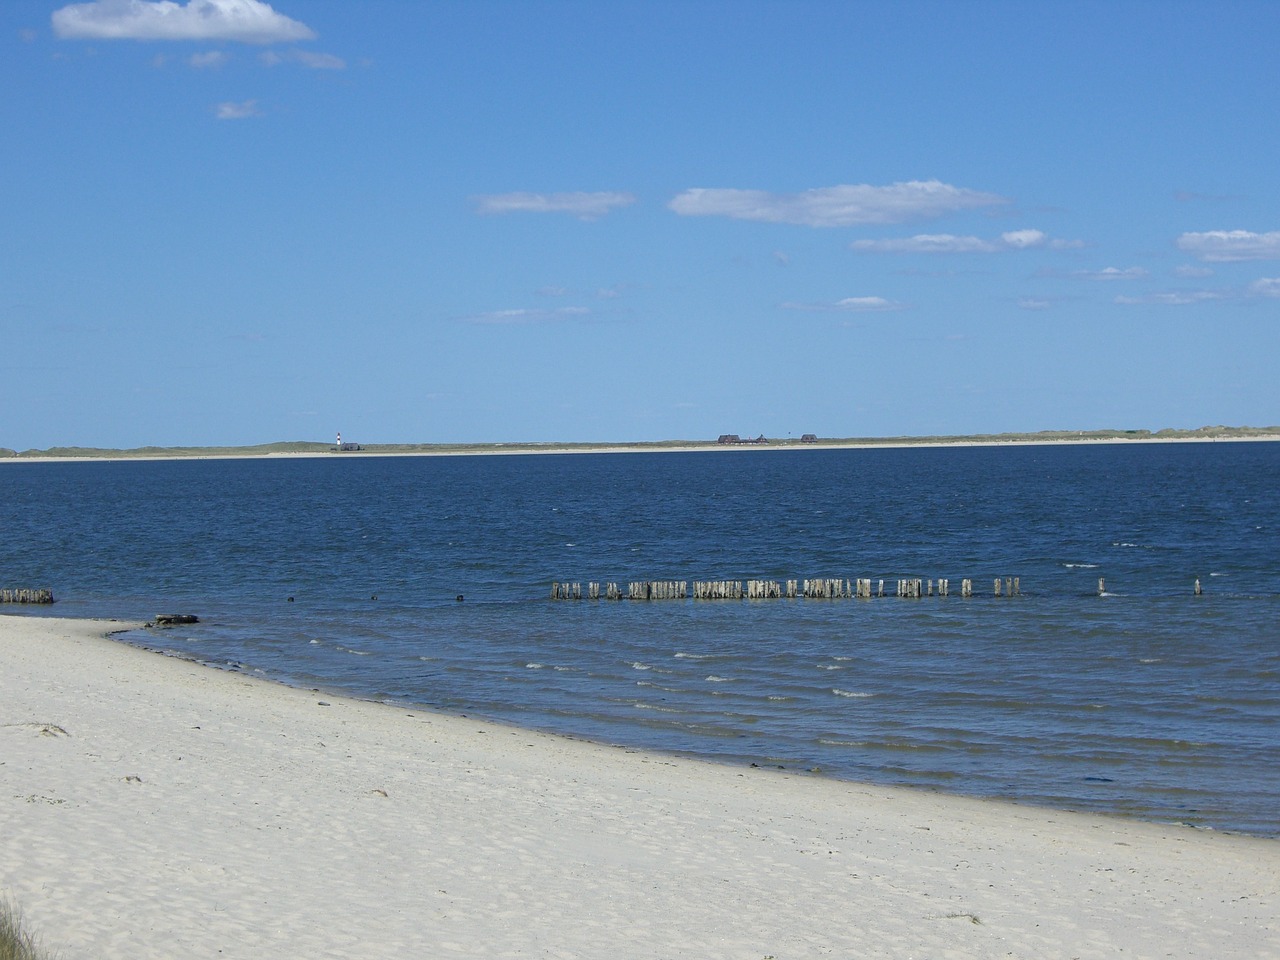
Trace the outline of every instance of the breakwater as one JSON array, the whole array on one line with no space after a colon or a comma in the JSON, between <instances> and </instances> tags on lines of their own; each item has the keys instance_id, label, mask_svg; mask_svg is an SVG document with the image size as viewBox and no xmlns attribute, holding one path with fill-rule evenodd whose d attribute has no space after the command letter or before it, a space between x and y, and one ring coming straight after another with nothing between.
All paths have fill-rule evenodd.
<instances>
[{"instance_id":1,"label":"breakwater","mask_svg":"<svg viewBox=\"0 0 1280 960\"><path fill-rule=\"evenodd\" d=\"M587 581L585 585L580 581L554 581L550 589L550 600L686 600L841 599L868 599L887 596L885 579L859 578L820 578L816 579L760 580L717 580L699 581L671 580L645 580L628 582L624 590L617 582ZM898 598L950 597L950 579L897 578L893 595ZM991 593L995 597L1021 597L1020 577L995 577ZM974 597L974 580L966 577L960 584L960 597Z\"/></svg>"}]
</instances>

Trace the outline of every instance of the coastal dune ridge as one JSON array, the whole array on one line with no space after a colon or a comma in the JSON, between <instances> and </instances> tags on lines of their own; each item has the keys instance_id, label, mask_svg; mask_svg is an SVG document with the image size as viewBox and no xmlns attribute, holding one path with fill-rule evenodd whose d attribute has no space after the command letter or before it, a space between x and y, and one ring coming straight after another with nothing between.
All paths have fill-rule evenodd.
<instances>
[{"instance_id":1,"label":"coastal dune ridge","mask_svg":"<svg viewBox=\"0 0 1280 960\"><path fill-rule=\"evenodd\" d=\"M1280 845L1274 840L684 759L282 685L117 643L103 636L136 624L5 615L0 622L0 895L16 904L48 948L64 958L321 956L334 957L956 957L1256 957L1280 954Z\"/></svg>"}]
</instances>

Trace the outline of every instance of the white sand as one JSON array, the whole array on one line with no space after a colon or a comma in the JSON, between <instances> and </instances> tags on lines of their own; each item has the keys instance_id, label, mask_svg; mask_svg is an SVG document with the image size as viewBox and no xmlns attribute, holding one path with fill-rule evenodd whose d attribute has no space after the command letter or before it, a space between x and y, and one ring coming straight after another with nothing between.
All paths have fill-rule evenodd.
<instances>
[{"instance_id":1,"label":"white sand","mask_svg":"<svg viewBox=\"0 0 1280 960\"><path fill-rule=\"evenodd\" d=\"M96 958L415 958L419 957L690 958L1280 957L1280 842L680 760L288 688L164 657L100 638L113 624L0 616L0 888L65 960Z\"/></svg>"}]
</instances>

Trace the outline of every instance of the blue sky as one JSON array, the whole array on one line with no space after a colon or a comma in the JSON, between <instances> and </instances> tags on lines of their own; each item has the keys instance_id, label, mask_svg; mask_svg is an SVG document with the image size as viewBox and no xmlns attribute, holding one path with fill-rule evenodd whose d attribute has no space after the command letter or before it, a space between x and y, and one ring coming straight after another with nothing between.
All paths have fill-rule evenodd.
<instances>
[{"instance_id":1,"label":"blue sky","mask_svg":"<svg viewBox=\"0 0 1280 960\"><path fill-rule=\"evenodd\" d=\"M230 444L333 437L369 442L658 440L736 434L852 436L1280 424L1280 3L452 2L397 0L100 0L94 4L6 0L0 7L0 446Z\"/></svg>"}]
</instances>

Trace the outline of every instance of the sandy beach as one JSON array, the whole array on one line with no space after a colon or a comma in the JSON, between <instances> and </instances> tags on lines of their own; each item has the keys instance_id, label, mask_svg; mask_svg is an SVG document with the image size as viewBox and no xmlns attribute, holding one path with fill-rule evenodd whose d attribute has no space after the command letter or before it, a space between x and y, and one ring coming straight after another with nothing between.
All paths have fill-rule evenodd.
<instances>
[{"instance_id":1,"label":"sandy beach","mask_svg":"<svg viewBox=\"0 0 1280 960\"><path fill-rule=\"evenodd\" d=\"M62 958L449 957L751 958L840 957L948 958L1257 957L1280 955L1280 842L942 795L864 786L775 771L724 766L599 745L476 721L290 688L130 647L102 636L124 624L0 616L0 894L20 906L28 922Z\"/></svg>"}]
</instances>

